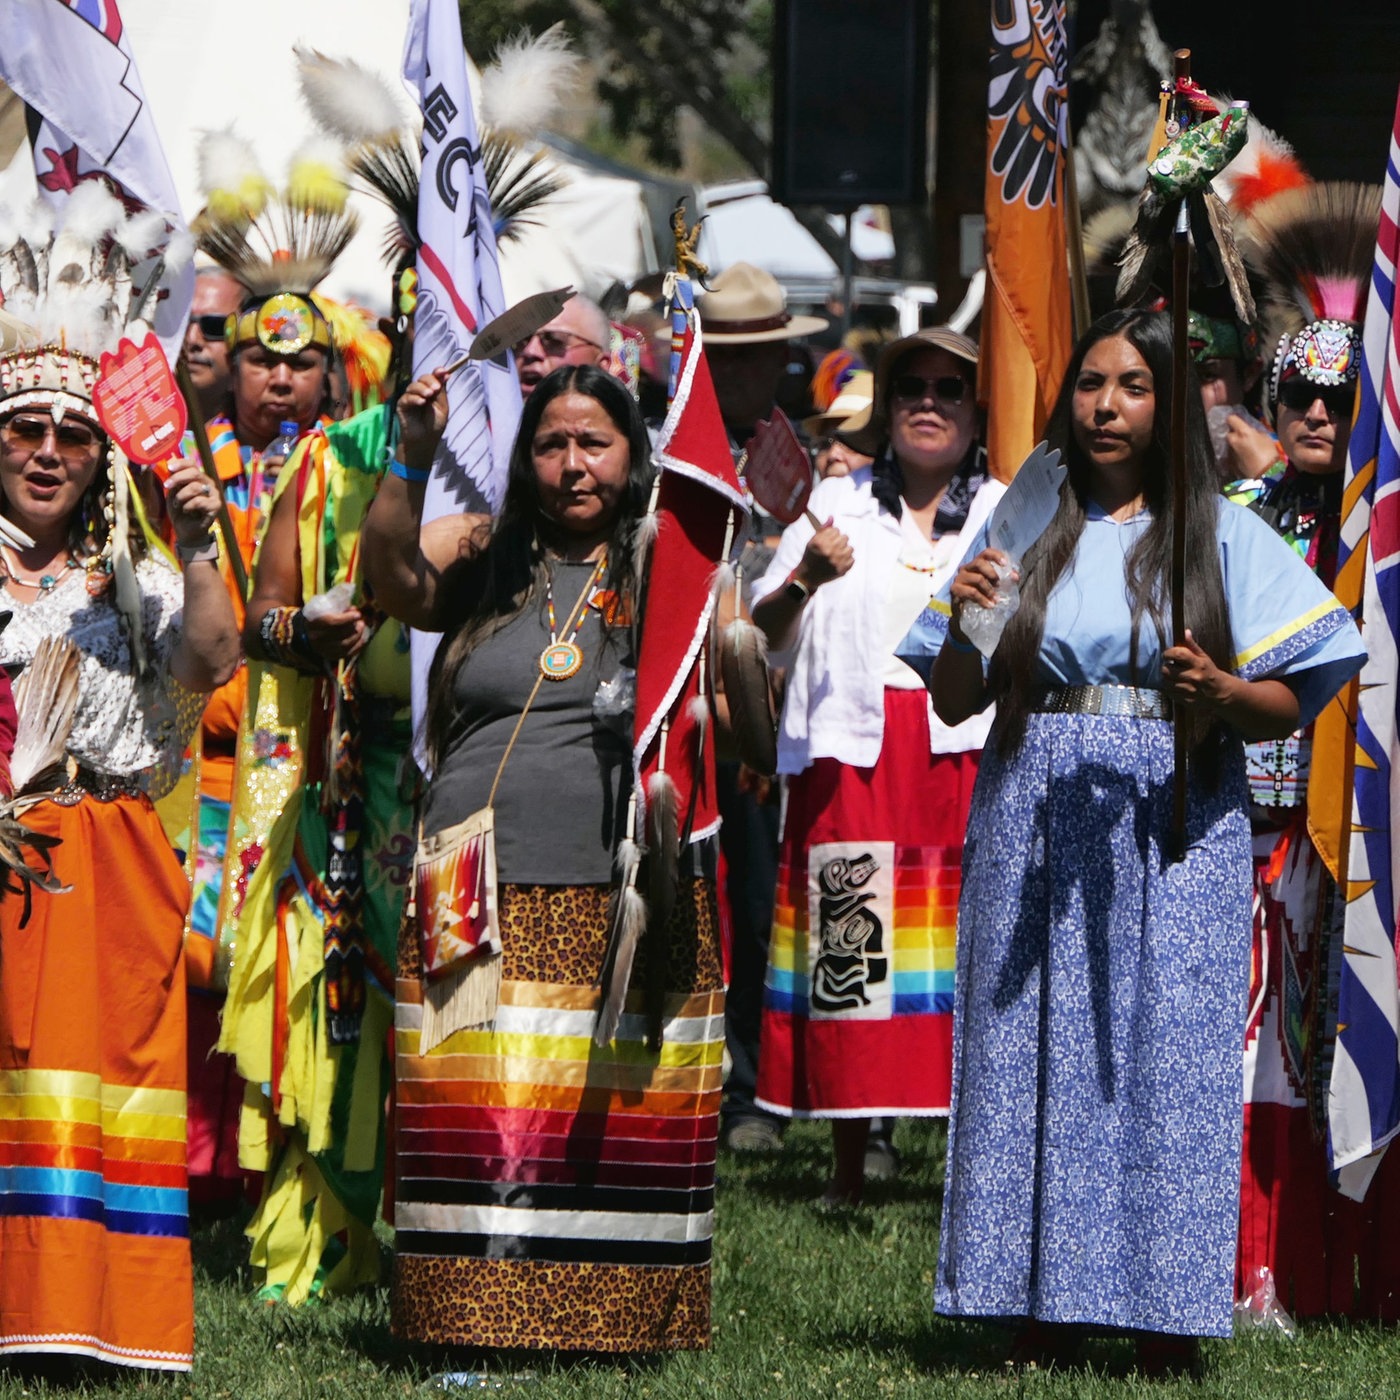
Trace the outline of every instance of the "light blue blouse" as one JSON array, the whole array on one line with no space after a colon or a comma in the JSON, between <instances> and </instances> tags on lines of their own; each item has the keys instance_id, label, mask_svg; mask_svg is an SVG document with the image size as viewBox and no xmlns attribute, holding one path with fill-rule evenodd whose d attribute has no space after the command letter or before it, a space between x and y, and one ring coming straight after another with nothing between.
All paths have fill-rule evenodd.
<instances>
[{"instance_id":1,"label":"light blue blouse","mask_svg":"<svg viewBox=\"0 0 1400 1400\"><path fill-rule=\"evenodd\" d=\"M1307 724L1360 667L1366 655L1350 615L1290 547L1251 511L1221 500L1216 534L1233 636L1236 672L1247 680L1287 676L1300 701L1300 726ZM1120 524L1091 503L1074 558L1048 599L1038 670L1046 685L1133 684L1155 687L1160 683L1162 645L1148 617L1139 626L1137 677L1130 666L1131 608L1124 581L1126 557L1152 519L1146 510ZM947 625L930 610L916 623L899 654L926 675Z\"/></svg>"}]
</instances>

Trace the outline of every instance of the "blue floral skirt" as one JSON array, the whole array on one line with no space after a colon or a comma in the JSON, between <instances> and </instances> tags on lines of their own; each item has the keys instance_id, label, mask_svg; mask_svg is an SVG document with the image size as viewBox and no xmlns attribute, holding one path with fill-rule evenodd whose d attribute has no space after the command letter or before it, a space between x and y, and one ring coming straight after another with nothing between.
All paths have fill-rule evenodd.
<instances>
[{"instance_id":1,"label":"blue floral skirt","mask_svg":"<svg viewBox=\"0 0 1400 1400\"><path fill-rule=\"evenodd\" d=\"M1192 775L1185 860L1166 860L1172 805L1173 732L1164 721L1081 715L1032 714L1021 751L1008 762L986 748L971 807L959 914L953 1098L936 1306L944 1314L1037 1319L1196 1335L1229 1335L1239 1192L1242 1080L1239 1047L1244 1028L1251 934L1251 858L1242 755L1229 751L1214 792Z\"/></svg>"}]
</instances>

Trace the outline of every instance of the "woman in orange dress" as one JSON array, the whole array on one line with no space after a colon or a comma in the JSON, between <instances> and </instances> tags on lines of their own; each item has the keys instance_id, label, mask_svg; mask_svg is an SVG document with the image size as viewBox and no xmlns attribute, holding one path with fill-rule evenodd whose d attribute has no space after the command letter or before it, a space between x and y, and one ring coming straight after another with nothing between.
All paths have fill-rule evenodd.
<instances>
[{"instance_id":1,"label":"woman in orange dress","mask_svg":"<svg viewBox=\"0 0 1400 1400\"><path fill-rule=\"evenodd\" d=\"M57 1353L162 1370L191 1369L193 1300L186 1199L186 1015L182 932L190 890L151 803L174 778L208 692L228 679L239 661L237 632L211 532L219 493L193 464L176 463L165 490L184 575L147 549L134 519L125 459L104 435L93 404L100 352L124 332L139 341L145 329L112 310L121 282L74 287L64 311L100 308L104 319L62 321L39 284L8 280L16 268L60 267L56 239L25 260L0 249L0 287L9 313L30 316L38 329L9 325L11 348L0 354L0 513L13 529L0 547L0 606L12 615L0 638L0 662L12 675L29 666L44 641L63 638L77 650L77 698L66 743L29 788L45 794L23 813L28 828L59 843L50 853L61 892L6 897L0 909L0 1354ZM101 237L108 252L90 264L111 272L126 220L114 199ZM51 699L32 693L29 703L47 714Z\"/></svg>"}]
</instances>

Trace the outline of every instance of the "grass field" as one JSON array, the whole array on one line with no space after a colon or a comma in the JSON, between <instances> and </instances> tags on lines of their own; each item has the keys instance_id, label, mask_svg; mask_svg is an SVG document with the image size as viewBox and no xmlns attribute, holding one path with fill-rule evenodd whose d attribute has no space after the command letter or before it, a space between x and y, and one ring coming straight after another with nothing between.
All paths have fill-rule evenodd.
<instances>
[{"instance_id":1,"label":"grass field","mask_svg":"<svg viewBox=\"0 0 1400 1400\"><path fill-rule=\"evenodd\" d=\"M234 1221L196 1233L197 1358L193 1377L95 1376L65 1386L33 1375L0 1372L0 1400L78 1391L96 1396L261 1400L286 1397L375 1400L440 1393L436 1378L448 1370L484 1373L490 1393L527 1400L728 1397L756 1400L760 1397L1046 1397L1239 1397L1243 1400L1377 1400L1400 1395L1400 1332L1370 1327L1304 1326L1297 1339L1252 1335L1206 1345L1203 1380L1150 1381L1131 1373L1131 1343L1106 1338L1087 1347L1087 1366L1065 1372L1012 1371L1006 1364L1007 1335L995 1328L935 1320L930 1311L942 1169L943 1125L904 1123L897 1138L907 1168L899 1181L872 1191L869 1206L846 1214L822 1215L810 1205L826 1179L827 1133L821 1126L795 1126L781 1157L763 1160L722 1159L714 1276L714 1350L628 1364L593 1359L571 1363L530 1356L469 1356L403 1346L390 1336L385 1290L295 1311L254 1302L243 1240Z\"/></svg>"}]
</instances>

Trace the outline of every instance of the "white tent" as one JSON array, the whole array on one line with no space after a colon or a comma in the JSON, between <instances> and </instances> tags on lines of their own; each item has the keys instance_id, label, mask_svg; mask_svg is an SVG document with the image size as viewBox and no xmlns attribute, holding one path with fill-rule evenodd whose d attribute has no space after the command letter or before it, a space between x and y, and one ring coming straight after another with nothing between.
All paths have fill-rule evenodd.
<instances>
[{"instance_id":1,"label":"white tent","mask_svg":"<svg viewBox=\"0 0 1400 1400\"><path fill-rule=\"evenodd\" d=\"M837 278L841 272L835 261L788 208L772 199L763 180L744 180L709 186L702 192L706 217L698 249L701 259L718 271L741 259L763 268L781 280L794 282ZM878 226L873 208L864 205L852 219L852 246L855 258L869 262L891 259L896 251L889 233ZM844 234L844 220L828 217L833 230Z\"/></svg>"}]
</instances>

